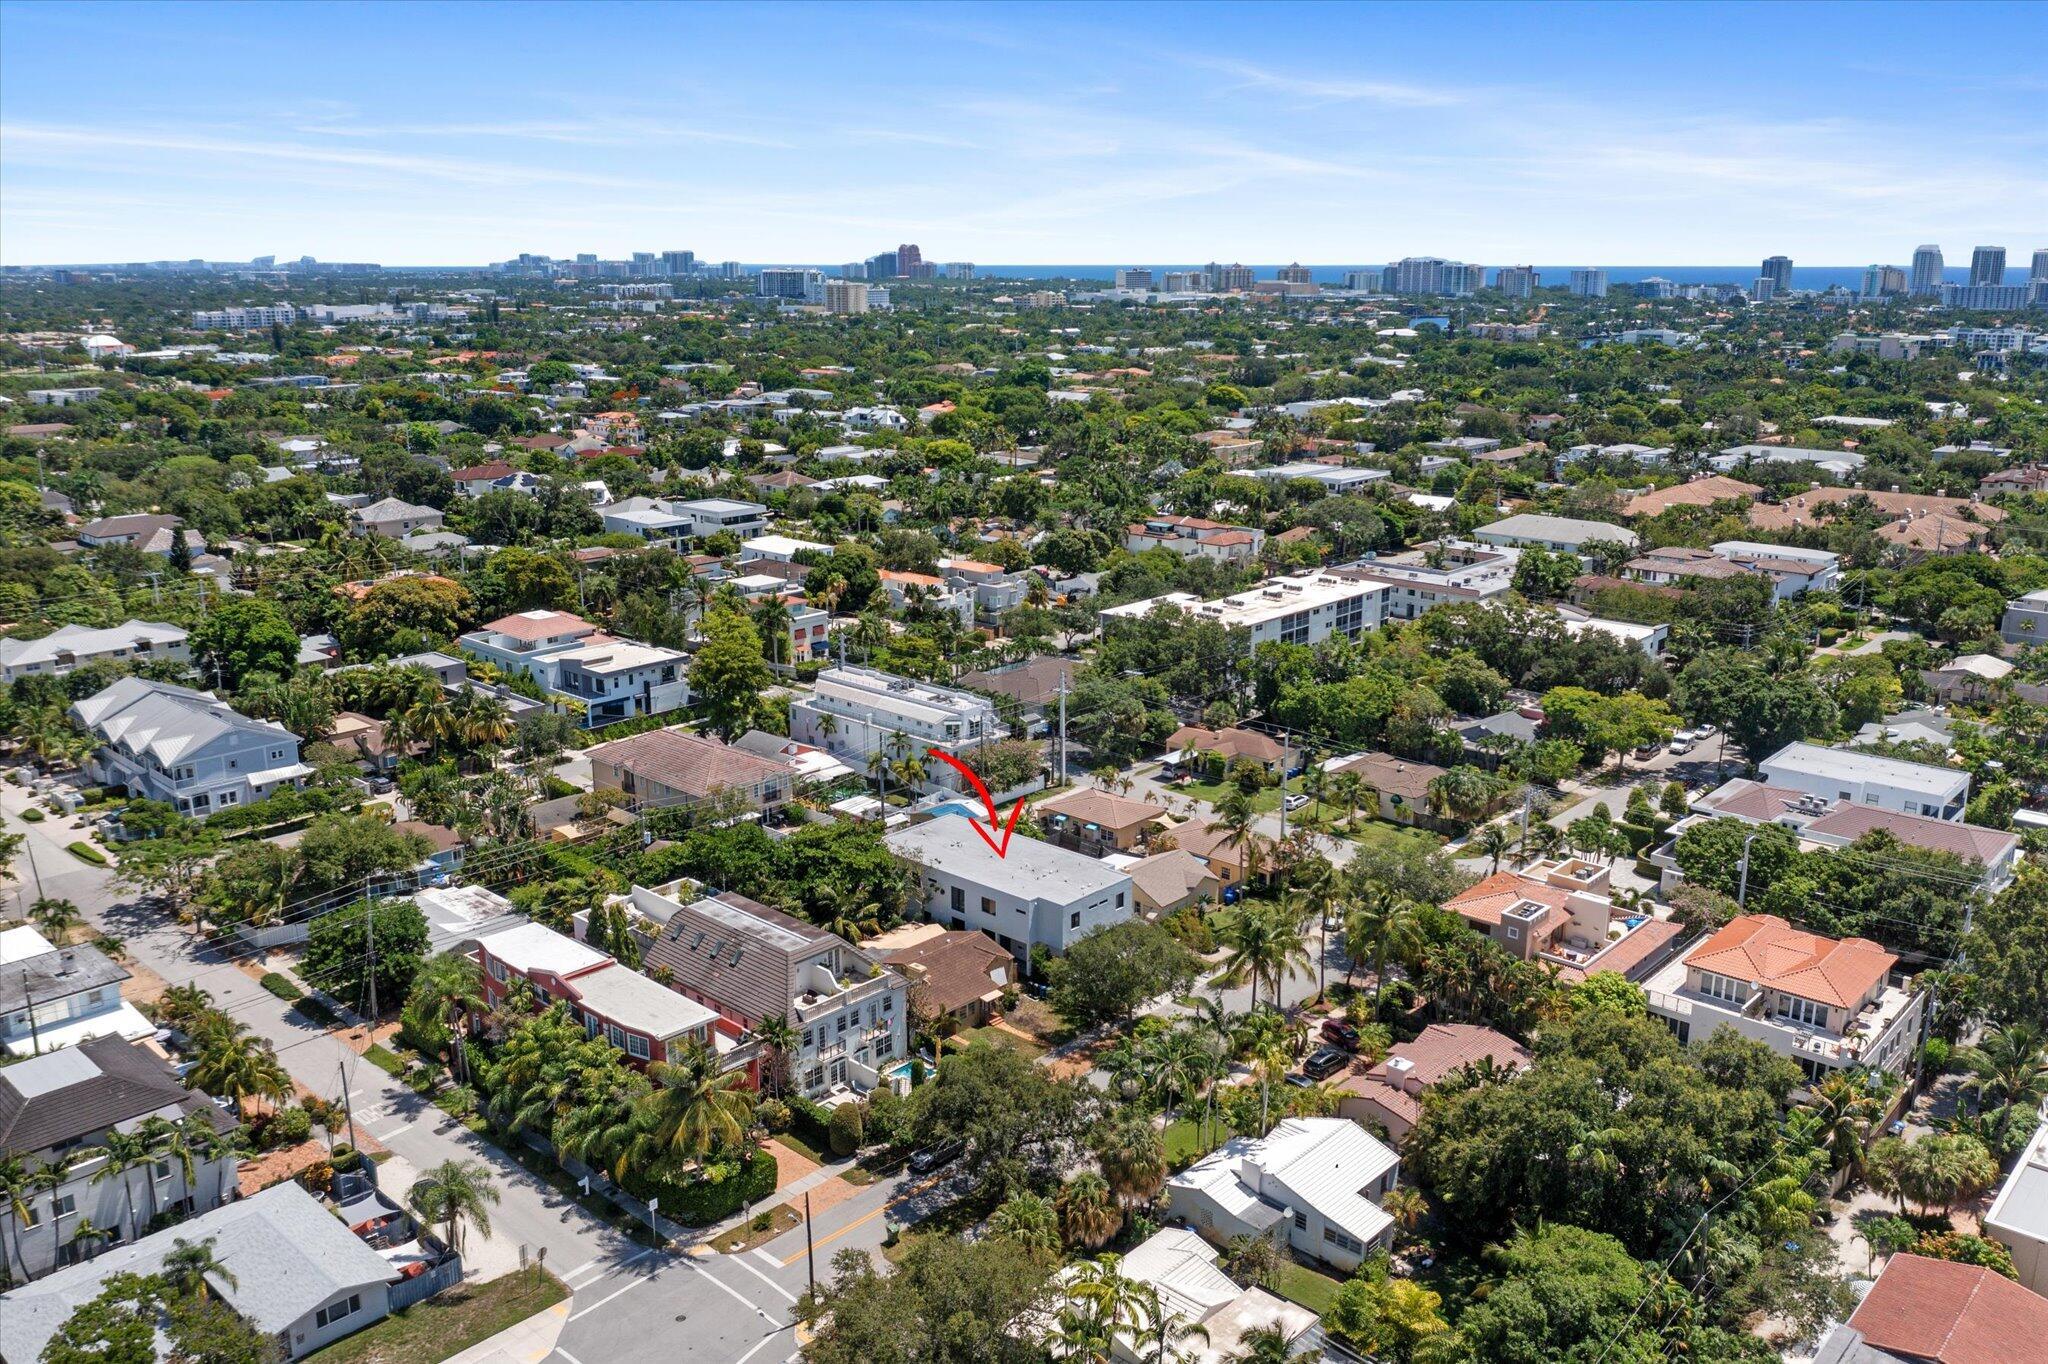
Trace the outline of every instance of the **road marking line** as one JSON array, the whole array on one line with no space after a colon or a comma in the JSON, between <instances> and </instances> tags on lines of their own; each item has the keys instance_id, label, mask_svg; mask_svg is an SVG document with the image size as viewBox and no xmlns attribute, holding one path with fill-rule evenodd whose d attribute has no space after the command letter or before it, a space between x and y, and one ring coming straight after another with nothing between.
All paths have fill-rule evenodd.
<instances>
[{"instance_id":1,"label":"road marking line","mask_svg":"<svg viewBox=\"0 0 2048 1364\"><path fill-rule=\"evenodd\" d=\"M850 1223L816 1239L811 1243L813 1247L826 1244L885 1214L898 1205L926 1192L943 1181L947 1176L932 1176L919 1185L902 1187L884 1204ZM780 1262L779 1268L787 1268L804 1258L807 1252L798 1252Z\"/></svg>"},{"instance_id":2,"label":"road marking line","mask_svg":"<svg viewBox=\"0 0 2048 1364\"><path fill-rule=\"evenodd\" d=\"M731 1262L753 1274L779 1295L792 1304L797 1302L796 1296L788 1291L746 1260L738 1257L729 1257Z\"/></svg>"},{"instance_id":3,"label":"road marking line","mask_svg":"<svg viewBox=\"0 0 2048 1364\"><path fill-rule=\"evenodd\" d=\"M587 1307L571 1314L567 1321L572 1322L597 1310L617 1298L650 1281L645 1277L634 1279L619 1289Z\"/></svg>"},{"instance_id":4,"label":"road marking line","mask_svg":"<svg viewBox=\"0 0 2048 1364\"><path fill-rule=\"evenodd\" d=\"M744 1364L769 1343L786 1328L778 1327L760 1340L737 1359L733 1364Z\"/></svg>"},{"instance_id":5,"label":"road marking line","mask_svg":"<svg viewBox=\"0 0 2048 1364\"><path fill-rule=\"evenodd\" d=\"M706 1279L764 1319L772 1319L753 1302L731 1286L708 1271L699 1263L687 1259L679 1262L702 1274Z\"/></svg>"},{"instance_id":6,"label":"road marking line","mask_svg":"<svg viewBox=\"0 0 2048 1364\"><path fill-rule=\"evenodd\" d=\"M593 1269L602 1270L614 1269L623 1270L655 1253L654 1248L643 1248L642 1250L615 1265L603 1258L594 1258L575 1269L561 1276L565 1280L579 1276ZM598 1279L593 1279L586 1287L596 1283Z\"/></svg>"},{"instance_id":7,"label":"road marking line","mask_svg":"<svg viewBox=\"0 0 2048 1364\"><path fill-rule=\"evenodd\" d=\"M583 1364L577 1357L561 1347L557 1346L552 1353L559 1354L570 1364Z\"/></svg>"},{"instance_id":8,"label":"road marking line","mask_svg":"<svg viewBox=\"0 0 2048 1364\"><path fill-rule=\"evenodd\" d=\"M763 1248L756 1248L752 1253L772 1268L780 1268L784 1267L781 1262L771 1255Z\"/></svg>"}]
</instances>

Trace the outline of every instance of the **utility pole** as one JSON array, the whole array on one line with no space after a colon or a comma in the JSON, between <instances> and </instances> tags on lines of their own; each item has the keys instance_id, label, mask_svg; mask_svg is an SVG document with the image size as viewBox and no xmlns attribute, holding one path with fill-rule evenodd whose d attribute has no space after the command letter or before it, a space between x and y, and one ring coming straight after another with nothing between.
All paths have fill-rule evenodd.
<instances>
[{"instance_id":1,"label":"utility pole","mask_svg":"<svg viewBox=\"0 0 2048 1364\"><path fill-rule=\"evenodd\" d=\"M1746 908L1746 893L1750 864L1750 847L1758 836L1756 833L1751 833L1744 840L1743 851L1740 861L1740 871L1738 891L1738 908Z\"/></svg>"},{"instance_id":2,"label":"utility pole","mask_svg":"<svg viewBox=\"0 0 2048 1364\"><path fill-rule=\"evenodd\" d=\"M1068 693L1067 674L1063 669L1058 694L1057 775L1060 786L1066 785L1068 775L1067 752L1067 727L1066 702Z\"/></svg>"},{"instance_id":3,"label":"utility pole","mask_svg":"<svg viewBox=\"0 0 2048 1364\"><path fill-rule=\"evenodd\" d=\"M45 898L38 867L33 849L33 835L24 838L23 847L31 866L32 875L36 888L36 893L38 902Z\"/></svg>"},{"instance_id":4,"label":"utility pole","mask_svg":"<svg viewBox=\"0 0 2048 1364\"><path fill-rule=\"evenodd\" d=\"M816 1282L814 1250L814 1238L810 1194L807 1189L805 1196L806 1258L810 1294L815 1301Z\"/></svg>"},{"instance_id":5,"label":"utility pole","mask_svg":"<svg viewBox=\"0 0 2048 1364\"><path fill-rule=\"evenodd\" d=\"M377 1021L376 965L374 931L374 900L365 896L365 929L367 962L366 981L368 989L368 1031L370 1040L374 1043L374 1031Z\"/></svg>"},{"instance_id":6,"label":"utility pole","mask_svg":"<svg viewBox=\"0 0 2048 1364\"><path fill-rule=\"evenodd\" d=\"M344 1063L337 1061L338 1076L341 1086L341 1096L348 1128L351 1148L357 1150L357 1137L353 1121L352 1106Z\"/></svg>"},{"instance_id":7,"label":"utility pole","mask_svg":"<svg viewBox=\"0 0 2048 1364\"><path fill-rule=\"evenodd\" d=\"M24 999L32 1036L32 1053L40 1055L39 1027L36 1020L35 1003L30 992L28 972L23 968L22 976Z\"/></svg>"}]
</instances>

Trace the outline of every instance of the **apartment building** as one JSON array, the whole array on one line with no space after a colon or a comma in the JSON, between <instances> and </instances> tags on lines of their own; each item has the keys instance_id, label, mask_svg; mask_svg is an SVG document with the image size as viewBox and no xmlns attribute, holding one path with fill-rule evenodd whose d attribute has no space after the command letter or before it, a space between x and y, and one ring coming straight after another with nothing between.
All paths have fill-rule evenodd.
<instances>
[{"instance_id":1,"label":"apartment building","mask_svg":"<svg viewBox=\"0 0 2048 1364\"><path fill-rule=\"evenodd\" d=\"M1426 543L1405 551L1381 557L1371 557L1329 572L1334 577L1384 583L1388 587L1384 614L1390 619L1412 620L1435 606L1488 600L1510 592L1521 551L1515 547L1484 546L1454 539Z\"/></svg>"},{"instance_id":2,"label":"apartment building","mask_svg":"<svg viewBox=\"0 0 2048 1364\"><path fill-rule=\"evenodd\" d=\"M1642 913L1623 911L1612 900L1609 870L1595 862L1574 858L1539 861L1520 871L1498 871L1443 904L1513 957L1552 965L1565 980L1580 980L1595 971L1611 971L1639 981L1669 960L1682 930L1677 924Z\"/></svg>"},{"instance_id":3,"label":"apartment building","mask_svg":"<svg viewBox=\"0 0 2048 1364\"><path fill-rule=\"evenodd\" d=\"M199 820L220 809L251 803L287 787L297 788L313 770L299 759L300 738L275 722L244 717L209 693L129 676L71 706L71 721L99 742L84 768L97 784L125 788L131 795L169 802L181 812Z\"/></svg>"},{"instance_id":4,"label":"apartment building","mask_svg":"<svg viewBox=\"0 0 2048 1364\"><path fill-rule=\"evenodd\" d=\"M1317 570L1269 579L1252 590L1206 603L1188 593L1175 593L1102 610L1097 617L1103 629L1113 629L1119 621L1144 618L1164 606L1196 619L1209 620L1248 632L1252 646L1270 642L1314 644L1338 634L1353 639L1380 628L1387 616L1392 589L1387 582L1359 577L1350 571Z\"/></svg>"},{"instance_id":5,"label":"apartment building","mask_svg":"<svg viewBox=\"0 0 2048 1364\"><path fill-rule=\"evenodd\" d=\"M690 696L687 680L688 656L680 651L613 637L591 623L569 613L535 609L500 618L459 638L462 648L502 668L527 675L552 693L584 702L587 726L594 728L630 717L666 713L688 705Z\"/></svg>"},{"instance_id":6,"label":"apartment building","mask_svg":"<svg viewBox=\"0 0 2048 1364\"><path fill-rule=\"evenodd\" d=\"M536 923L524 922L468 939L460 949L475 958L482 972L485 1001L494 1007L510 993L515 979L523 982L545 1003L562 1002L592 1037L602 1036L637 1065L666 1061L693 1045L730 1052L738 1033L718 1034L717 1012L642 975L586 943Z\"/></svg>"},{"instance_id":7,"label":"apartment building","mask_svg":"<svg viewBox=\"0 0 2048 1364\"><path fill-rule=\"evenodd\" d=\"M2024 1152L1999 1189L1982 1220L1984 1233L2005 1246L2011 1254L2022 1286L2048 1298L2048 1124L2037 1129Z\"/></svg>"},{"instance_id":8,"label":"apartment building","mask_svg":"<svg viewBox=\"0 0 2048 1364\"><path fill-rule=\"evenodd\" d=\"M722 1027L750 1033L771 1017L786 1020L798 1033L798 1046L788 1060L791 1083L805 1096L818 1099L835 1091L863 1092L901 1080L906 1088L909 1027L908 982L847 941L812 924L732 893L684 900L680 884L661 888L633 887L633 910L662 927L646 952L645 968L666 972L669 989L716 1012Z\"/></svg>"},{"instance_id":9,"label":"apartment building","mask_svg":"<svg viewBox=\"0 0 2048 1364\"><path fill-rule=\"evenodd\" d=\"M100 629L79 625L65 625L37 639L0 638L0 683L10 683L25 676L63 676L82 666L103 661L162 661L181 664L190 662L187 631L168 624L131 620L121 625Z\"/></svg>"},{"instance_id":10,"label":"apartment building","mask_svg":"<svg viewBox=\"0 0 2048 1364\"><path fill-rule=\"evenodd\" d=\"M907 756L923 757L932 748L955 756L1009 734L991 700L978 695L859 666L843 665L825 669L815 680L810 693L793 697L790 704L790 736L799 742L821 748L859 771L871 771L877 755L885 763ZM964 790L959 774L948 764L932 761L924 785L925 790Z\"/></svg>"},{"instance_id":11,"label":"apartment building","mask_svg":"<svg viewBox=\"0 0 2048 1364\"><path fill-rule=\"evenodd\" d=\"M768 528L768 508L763 504L719 498L676 500L639 496L627 498L598 509L605 532L636 535L648 541L681 549L686 541L727 531L743 538L760 534Z\"/></svg>"},{"instance_id":12,"label":"apartment building","mask_svg":"<svg viewBox=\"0 0 2048 1364\"><path fill-rule=\"evenodd\" d=\"M1798 1064L1810 1083L1852 1066L1899 1072L1912 1063L1927 997L1909 984L1890 983L1898 957L1865 938L1834 939L1801 931L1777 916L1745 914L1698 940L1644 982L1648 1011L1668 1022L1683 1043L1705 1039L1722 1026L1762 1043Z\"/></svg>"},{"instance_id":13,"label":"apartment building","mask_svg":"<svg viewBox=\"0 0 2048 1364\"><path fill-rule=\"evenodd\" d=\"M1134 553L1160 547L1185 558L1204 558L1233 563L1250 563L1258 558L1266 538L1262 530L1186 516L1157 516L1126 527L1124 547Z\"/></svg>"},{"instance_id":14,"label":"apartment building","mask_svg":"<svg viewBox=\"0 0 2048 1364\"><path fill-rule=\"evenodd\" d=\"M1582 555L1588 545L1610 541L1632 548L1639 542L1636 533L1624 527L1604 522L1523 512L1481 527L1473 532L1475 539L1487 545L1542 548L1550 551Z\"/></svg>"},{"instance_id":15,"label":"apartment building","mask_svg":"<svg viewBox=\"0 0 2048 1364\"><path fill-rule=\"evenodd\" d=\"M111 1132L132 1133L153 1117L179 1123L194 1117L222 1134L235 1125L206 1095L187 1089L164 1060L118 1036L106 1035L0 1067L0 1149L35 1171L68 1154L76 1160L51 1187L39 1183L26 1199L29 1217L22 1223L10 1199L0 1199L0 1238L14 1254L9 1276L19 1273L31 1281L81 1260L94 1243L79 1241L78 1228L87 1223L112 1233L106 1245L135 1241L156 1216L168 1212L203 1213L234 1196L237 1158L225 1149L196 1156L189 1183L179 1160L160 1160L110 1176L104 1155L91 1154ZM0 1298L0 1322L9 1316L8 1303Z\"/></svg>"},{"instance_id":16,"label":"apartment building","mask_svg":"<svg viewBox=\"0 0 2048 1364\"><path fill-rule=\"evenodd\" d=\"M1035 839L1014 836L1001 856L974 831L972 818L956 812L886 834L888 846L916 868L921 878L921 901L927 917L954 929L977 929L988 933L1027 968L1034 946L1060 953L1090 932L1130 918L1135 908L1129 875L1096 858Z\"/></svg>"},{"instance_id":17,"label":"apartment building","mask_svg":"<svg viewBox=\"0 0 2048 1364\"><path fill-rule=\"evenodd\" d=\"M122 997L121 986L132 974L91 945L55 946L32 926L0 930L0 1049L10 1056L28 1056L59 1049L94 1037L112 1035L130 1041L154 1035L157 1026Z\"/></svg>"},{"instance_id":18,"label":"apartment building","mask_svg":"<svg viewBox=\"0 0 2048 1364\"><path fill-rule=\"evenodd\" d=\"M1807 743L1792 743L1759 764L1758 777L1763 783L1850 804L1951 821L1960 821L1968 800L1970 781L1967 771L1894 759L1858 750L1829 748Z\"/></svg>"}]
</instances>

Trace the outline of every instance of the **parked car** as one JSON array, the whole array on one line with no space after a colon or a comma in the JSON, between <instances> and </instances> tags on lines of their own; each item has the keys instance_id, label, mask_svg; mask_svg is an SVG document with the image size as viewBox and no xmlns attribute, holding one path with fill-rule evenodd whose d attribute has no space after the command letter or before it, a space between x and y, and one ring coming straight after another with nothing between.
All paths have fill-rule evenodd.
<instances>
[{"instance_id":1,"label":"parked car","mask_svg":"<svg viewBox=\"0 0 2048 1364\"><path fill-rule=\"evenodd\" d=\"M1320 1026L1319 1035L1324 1042L1350 1052L1355 1052L1358 1048L1360 1037L1358 1029L1347 1021L1332 1018L1324 1021Z\"/></svg>"},{"instance_id":2,"label":"parked car","mask_svg":"<svg viewBox=\"0 0 2048 1364\"><path fill-rule=\"evenodd\" d=\"M368 787L370 792L375 795L390 794L395 788L395 784L389 776L381 774L371 776L368 780Z\"/></svg>"},{"instance_id":3,"label":"parked car","mask_svg":"<svg viewBox=\"0 0 2048 1364\"><path fill-rule=\"evenodd\" d=\"M922 1149L912 1154L908 1161L908 1168L913 1173L922 1174L931 1172L958 1158L964 1150L964 1144L955 1142Z\"/></svg>"},{"instance_id":4,"label":"parked car","mask_svg":"<svg viewBox=\"0 0 2048 1364\"><path fill-rule=\"evenodd\" d=\"M1656 756L1660 750L1658 745L1654 743L1647 743L1634 748L1632 755L1637 762L1648 761Z\"/></svg>"},{"instance_id":5,"label":"parked car","mask_svg":"<svg viewBox=\"0 0 2048 1364\"><path fill-rule=\"evenodd\" d=\"M1345 1052L1333 1047L1320 1047L1303 1062L1301 1069L1303 1074L1313 1080L1322 1080L1342 1069L1350 1063L1351 1057Z\"/></svg>"},{"instance_id":6,"label":"parked car","mask_svg":"<svg viewBox=\"0 0 2048 1364\"><path fill-rule=\"evenodd\" d=\"M1697 737L1701 739L1710 738L1718 732L1716 725L1710 722L1701 722L1696 726L1694 731Z\"/></svg>"},{"instance_id":7,"label":"parked car","mask_svg":"<svg viewBox=\"0 0 2048 1364\"><path fill-rule=\"evenodd\" d=\"M1688 753L1693 749L1698 737L1691 731L1680 731L1671 738L1669 749L1671 753L1680 755Z\"/></svg>"},{"instance_id":8,"label":"parked car","mask_svg":"<svg viewBox=\"0 0 2048 1364\"><path fill-rule=\"evenodd\" d=\"M1307 794L1293 793L1285 796L1283 800L1283 808L1290 813L1298 810L1309 804L1310 798Z\"/></svg>"}]
</instances>

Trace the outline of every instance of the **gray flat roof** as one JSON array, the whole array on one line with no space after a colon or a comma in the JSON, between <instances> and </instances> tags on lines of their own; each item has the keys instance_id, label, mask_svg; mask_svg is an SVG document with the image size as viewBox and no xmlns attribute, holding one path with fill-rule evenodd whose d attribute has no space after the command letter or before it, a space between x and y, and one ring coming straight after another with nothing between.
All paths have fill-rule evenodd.
<instances>
[{"instance_id":1,"label":"gray flat roof","mask_svg":"<svg viewBox=\"0 0 2048 1364\"><path fill-rule=\"evenodd\" d=\"M1047 899L1066 903L1129 886L1129 875L1082 853L1069 851L1019 833L1012 837L1005 856L1000 856L974 831L968 818L950 814L888 834L884 840L901 855L919 864L1027 899Z\"/></svg>"}]
</instances>

